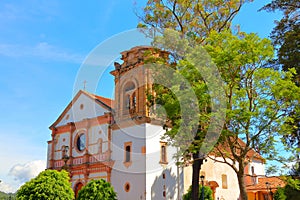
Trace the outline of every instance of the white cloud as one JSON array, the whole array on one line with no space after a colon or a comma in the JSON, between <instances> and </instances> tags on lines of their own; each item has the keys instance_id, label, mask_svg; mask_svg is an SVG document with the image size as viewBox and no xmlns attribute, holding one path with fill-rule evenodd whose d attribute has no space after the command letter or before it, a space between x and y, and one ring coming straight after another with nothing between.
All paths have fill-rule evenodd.
<instances>
[{"instance_id":1,"label":"white cloud","mask_svg":"<svg viewBox=\"0 0 300 200\"><path fill-rule=\"evenodd\" d=\"M0 191L7 193L11 193L15 192L15 189L10 185L2 181L0 183Z\"/></svg>"},{"instance_id":2,"label":"white cloud","mask_svg":"<svg viewBox=\"0 0 300 200\"><path fill-rule=\"evenodd\" d=\"M42 160L37 160L22 164L18 164L12 167L9 172L9 175L13 176L15 180L19 181L20 183L24 183L37 176L41 171L45 170L46 166L46 162Z\"/></svg>"},{"instance_id":3,"label":"white cloud","mask_svg":"<svg viewBox=\"0 0 300 200\"><path fill-rule=\"evenodd\" d=\"M83 61L84 57L81 55L75 53L71 53L66 50L47 43L48 42L42 42L32 46L21 45L15 44L0 44L0 55L3 55L9 57L13 57L17 58L22 57L35 57L48 60L61 61L63 61L75 63L80 63Z\"/></svg>"}]
</instances>

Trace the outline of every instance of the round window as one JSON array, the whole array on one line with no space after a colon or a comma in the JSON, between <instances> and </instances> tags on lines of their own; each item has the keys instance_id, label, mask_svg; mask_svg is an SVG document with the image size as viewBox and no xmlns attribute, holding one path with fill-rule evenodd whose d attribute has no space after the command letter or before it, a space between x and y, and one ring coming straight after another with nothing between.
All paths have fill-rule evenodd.
<instances>
[{"instance_id":1,"label":"round window","mask_svg":"<svg viewBox=\"0 0 300 200\"><path fill-rule=\"evenodd\" d=\"M79 137L77 139L77 143L76 141L77 145L77 149L80 151L83 151L85 149L86 145L86 139L85 134L83 134L79 135Z\"/></svg>"}]
</instances>

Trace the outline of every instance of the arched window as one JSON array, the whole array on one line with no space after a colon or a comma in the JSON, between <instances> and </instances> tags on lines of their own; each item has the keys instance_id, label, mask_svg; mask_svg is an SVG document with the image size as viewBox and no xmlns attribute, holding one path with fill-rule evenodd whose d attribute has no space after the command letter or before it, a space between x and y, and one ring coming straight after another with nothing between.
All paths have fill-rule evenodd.
<instances>
[{"instance_id":1,"label":"arched window","mask_svg":"<svg viewBox=\"0 0 300 200\"><path fill-rule=\"evenodd\" d=\"M136 88L135 84L132 82L130 81L126 83L124 87L124 94L123 98L124 102L124 107L123 109L125 114L133 113L136 112L137 103Z\"/></svg>"},{"instance_id":2,"label":"arched window","mask_svg":"<svg viewBox=\"0 0 300 200\"><path fill-rule=\"evenodd\" d=\"M131 141L129 142L125 142L124 145L124 160L123 164L128 168L132 163L132 143Z\"/></svg>"},{"instance_id":3,"label":"arched window","mask_svg":"<svg viewBox=\"0 0 300 200\"><path fill-rule=\"evenodd\" d=\"M126 83L124 89L125 87L125 92L127 92L135 89L135 84L132 82L128 82Z\"/></svg>"},{"instance_id":4,"label":"arched window","mask_svg":"<svg viewBox=\"0 0 300 200\"><path fill-rule=\"evenodd\" d=\"M125 149L126 153L125 158L125 162L130 162L131 160L131 147L129 144L128 147L127 145Z\"/></svg>"}]
</instances>

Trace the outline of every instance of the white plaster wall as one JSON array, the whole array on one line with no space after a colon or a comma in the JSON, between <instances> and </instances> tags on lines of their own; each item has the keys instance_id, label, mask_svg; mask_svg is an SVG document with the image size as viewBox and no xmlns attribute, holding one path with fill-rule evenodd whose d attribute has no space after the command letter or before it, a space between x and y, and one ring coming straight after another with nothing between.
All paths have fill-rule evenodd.
<instances>
[{"instance_id":1,"label":"white plaster wall","mask_svg":"<svg viewBox=\"0 0 300 200\"><path fill-rule=\"evenodd\" d=\"M200 173L203 172L205 173L205 182L214 181L218 183L219 187L216 188L216 190L215 197L221 199L222 197L226 200L237 200L239 197L240 192L238 184L237 176L235 172L229 165L222 163L216 162L208 158L207 159L207 160L201 167ZM191 185L192 179L192 166L189 166L184 169L185 171L184 175L189 177L185 177L185 183L186 189ZM227 176L227 185L228 185L227 189L223 189L222 186L222 174L228 175Z\"/></svg>"},{"instance_id":2,"label":"white plaster wall","mask_svg":"<svg viewBox=\"0 0 300 200\"><path fill-rule=\"evenodd\" d=\"M208 181L215 180L219 185L219 186L216 190L216 195L215 193L216 198L220 198L229 199L235 200L239 198L239 194L240 194L238 183L237 176L234 170L228 165L223 163L215 162L208 158L206 163L204 163L203 170L207 176L206 180ZM222 174L228 175L227 176L227 182L228 188L223 190L222 185ZM210 180L208 179L213 178ZM213 171L213 176L212 174Z\"/></svg>"},{"instance_id":3,"label":"white plaster wall","mask_svg":"<svg viewBox=\"0 0 300 200\"><path fill-rule=\"evenodd\" d=\"M88 146L89 153L93 154L97 154L106 152L108 149L108 124L102 124L104 125L99 125L91 127L88 132L88 142L87 146ZM100 150L100 142L102 139L102 150Z\"/></svg>"},{"instance_id":4,"label":"white plaster wall","mask_svg":"<svg viewBox=\"0 0 300 200\"><path fill-rule=\"evenodd\" d=\"M175 147L168 146L167 151L168 165L164 165L160 164L160 152L161 144L160 146L161 137L164 132L161 126L146 124L142 125L137 125L133 127L124 128L120 130L113 131L112 138L112 158L115 162L112 172L111 181L118 195L118 199L144 199L159 200L164 199L163 195L164 187L162 186L166 185L166 199L177 199L178 183L182 191L183 187L183 173L181 169L177 168L173 156L176 151ZM127 168L123 165L124 159L124 142L129 142L132 141L132 165ZM129 182L131 186L130 192L124 192L124 186L126 182ZM141 150L143 146L146 146L146 155L141 154ZM163 172L165 175L165 180L163 177ZM178 179L178 173L181 179Z\"/></svg>"},{"instance_id":5,"label":"white plaster wall","mask_svg":"<svg viewBox=\"0 0 300 200\"><path fill-rule=\"evenodd\" d=\"M264 165L263 161L259 160L251 160L253 161L249 163L249 167L248 170L250 171L246 172L251 175L252 175L251 167L253 166L254 168L254 172L258 177L260 176L264 176L265 174L265 163Z\"/></svg>"},{"instance_id":6,"label":"white plaster wall","mask_svg":"<svg viewBox=\"0 0 300 200\"><path fill-rule=\"evenodd\" d=\"M84 94L81 94L75 102L73 102L73 104L70 110L64 115L62 120L57 124L57 126L61 126L66 124L70 122L77 122L87 118L93 118L95 117L104 115L105 112L107 112L109 111L97 103L92 99ZM83 104L85 108L81 109L80 110L80 105ZM67 117L68 115L68 119Z\"/></svg>"},{"instance_id":7,"label":"white plaster wall","mask_svg":"<svg viewBox=\"0 0 300 200\"><path fill-rule=\"evenodd\" d=\"M142 147L145 146L145 124L139 125L112 131L112 142L111 146L112 150L112 158L115 162L111 175L111 182L114 188L118 195L119 200L138 199L143 198L144 200L146 178L145 180L145 156L142 152ZM125 155L124 146L124 142L132 142L132 151L131 158L132 164L127 168L124 164L124 153ZM130 191L125 193L124 186L126 182L130 183Z\"/></svg>"},{"instance_id":8,"label":"white plaster wall","mask_svg":"<svg viewBox=\"0 0 300 200\"><path fill-rule=\"evenodd\" d=\"M113 170L111 175L111 183L114 188L114 190L117 194L117 199L120 200L126 200L137 199L137 200L141 199L145 199L145 186L146 182L145 178L145 174L139 173L136 174L132 173L128 173L116 170ZM125 191L125 184L128 182L130 185L130 191L128 192Z\"/></svg>"},{"instance_id":9,"label":"white plaster wall","mask_svg":"<svg viewBox=\"0 0 300 200\"><path fill-rule=\"evenodd\" d=\"M176 163L173 156L176 152L176 148L171 146L167 146L167 158L168 164L166 165L160 163L161 152L161 145L162 137L165 132L161 126L154 125L150 124L146 124L146 133L147 138L146 143L146 173L147 171L146 180L146 199L152 200L171 199L177 199L178 191L178 184L181 191L183 188L183 184L182 180L183 176L181 169L177 168ZM167 197L163 197L164 186L165 184L166 196ZM163 178L163 174L165 174L165 179Z\"/></svg>"},{"instance_id":10,"label":"white plaster wall","mask_svg":"<svg viewBox=\"0 0 300 200\"><path fill-rule=\"evenodd\" d=\"M107 181L107 173L105 172L101 172L99 173L90 173L89 176L89 180L96 180L103 179Z\"/></svg>"},{"instance_id":11,"label":"white plaster wall","mask_svg":"<svg viewBox=\"0 0 300 200\"><path fill-rule=\"evenodd\" d=\"M187 192L189 188L192 183L192 166L190 165L191 166L184 167L183 172L184 170L184 185L183 194L187 193Z\"/></svg>"}]
</instances>

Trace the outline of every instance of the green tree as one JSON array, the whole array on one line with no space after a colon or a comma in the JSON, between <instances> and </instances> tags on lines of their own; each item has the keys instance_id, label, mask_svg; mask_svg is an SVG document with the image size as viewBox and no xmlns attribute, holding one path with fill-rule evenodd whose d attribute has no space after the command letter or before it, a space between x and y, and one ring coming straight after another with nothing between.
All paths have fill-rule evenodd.
<instances>
[{"instance_id":1,"label":"green tree","mask_svg":"<svg viewBox=\"0 0 300 200\"><path fill-rule=\"evenodd\" d=\"M42 172L37 176L38 177L32 179L24 184L17 192L17 199L20 200L50 200L59 199L70 200L74 199L74 193L71 187L71 183L69 181L69 177L68 172L64 171L64 170L60 172L55 170L46 170Z\"/></svg>"},{"instance_id":2,"label":"green tree","mask_svg":"<svg viewBox=\"0 0 300 200\"><path fill-rule=\"evenodd\" d=\"M255 34L240 33L240 35L234 35L229 31L219 32L212 32L206 40L204 48L211 57L211 60L207 59L201 46L189 46L189 41L180 34L176 37L174 31L166 31L164 35L155 40L160 48L174 52L185 51L179 52L184 59L171 66L175 69L175 74L181 74L189 84L175 84L181 81L175 76L166 76L166 72L160 73L165 82L170 81L171 89L167 90L161 86L156 86L155 102L164 106L173 127L165 134L172 139L175 145L181 148L181 156L185 162L193 161L193 180L199 177L199 161L201 166L204 157L200 157L201 149L210 141L204 141L209 129L209 124L216 120L211 104L214 99L210 97L214 91L210 90L200 73L209 72L210 62L215 63L224 81L222 94L226 102L226 117L224 126L220 127L222 134L219 140L219 145L214 148L214 155L224 159L215 161L229 164L237 174L242 199L247 200L247 195L244 183L244 175L245 167L252 158L248 157L250 151L254 149L262 154L276 156L276 136L280 136L287 130L285 122L289 117L289 113L296 106L299 99L299 89L292 80L294 72L283 72L262 66L272 58L273 50L271 43L268 39L261 39ZM187 137L185 133L193 128L188 122L193 118L183 118L181 114L182 110L182 104L194 105L197 103L199 110L199 117L196 134L191 144L187 145L182 141ZM187 95L186 90L192 89L197 97L198 102L190 102L191 96ZM201 72L196 68L206 65ZM198 199L193 194L193 184L192 187L192 199ZM185 130L180 132L183 125ZM189 112L195 110L190 107ZM219 89L213 86L214 90ZM212 137L211 140L218 139ZM181 94L179 97L175 94ZM215 75L214 71L211 76Z\"/></svg>"},{"instance_id":3,"label":"green tree","mask_svg":"<svg viewBox=\"0 0 300 200\"><path fill-rule=\"evenodd\" d=\"M300 194L300 180L298 179L293 179L289 177L287 179L287 184L286 186L282 188L278 188L274 195L274 200L291 200L299 198Z\"/></svg>"},{"instance_id":4,"label":"green tree","mask_svg":"<svg viewBox=\"0 0 300 200\"><path fill-rule=\"evenodd\" d=\"M114 191L114 190L110 183L102 179L98 180L92 180L79 191L78 196L76 199L79 200L88 200L86 199L95 200L112 200L116 199L117 195Z\"/></svg>"},{"instance_id":5,"label":"green tree","mask_svg":"<svg viewBox=\"0 0 300 200\"><path fill-rule=\"evenodd\" d=\"M276 25L271 33L271 38L274 45L277 51L277 57L273 60L271 64L278 68L282 68L285 72L292 68L296 68L297 75L293 77L295 82L299 87L300 83L300 17L300 2L297 0L274 0L267 4L261 9L269 12L282 11L283 15L282 19L276 21ZM289 131L289 134L284 135L283 141L287 146L289 151L292 151L294 156L290 160L296 161L297 164L293 167L292 172L296 175L300 176L300 158L299 154L300 150L300 109L298 106L291 114L291 118L287 122L290 126L291 131ZM282 162L288 162L284 158Z\"/></svg>"},{"instance_id":6,"label":"green tree","mask_svg":"<svg viewBox=\"0 0 300 200\"><path fill-rule=\"evenodd\" d=\"M168 29L162 37L156 38L155 42L158 47L180 55L175 57L186 57L177 62L176 65L171 64L170 67L158 66L152 70L154 82L163 84L154 84L155 96L148 96L151 104L162 105L164 109L157 109L155 112L159 117L165 113L167 114L167 119L166 126L173 127L166 132L165 139L169 139L170 143L178 148L178 157L179 163L186 164L192 163L192 199L198 199L199 179L199 172L205 158L205 153L208 153L211 145L207 148L203 144L210 126L212 117L215 114L210 107L211 101L210 95L217 91L220 84L209 94L207 85L195 65L190 62L190 58L200 56L202 59L196 62L207 69L201 71L206 71L207 78L214 77L214 73L211 73L209 56L202 47L193 48L189 45L189 41L176 31ZM167 61L154 59L152 62L163 64ZM214 81L210 81L212 84L217 83L221 79L214 79Z\"/></svg>"},{"instance_id":7,"label":"green tree","mask_svg":"<svg viewBox=\"0 0 300 200\"><path fill-rule=\"evenodd\" d=\"M297 72L298 76L295 76L295 81L300 84L300 42L300 14L299 16L300 2L297 0L273 0L272 2L266 5L262 9L270 12L279 11L283 11L283 17L278 21L276 21L276 25L271 33L271 38L273 43L277 50L277 57L275 60L275 64L280 65L282 69L286 71L291 68L295 68Z\"/></svg>"},{"instance_id":8,"label":"green tree","mask_svg":"<svg viewBox=\"0 0 300 200\"><path fill-rule=\"evenodd\" d=\"M281 137L287 130L287 126L284 122L290 119L290 112L297 106L299 99L299 89L292 80L294 72L282 72L269 68L263 67L273 55L273 49L269 40L265 39L261 39L255 34L243 34L239 36L235 36L227 32L223 34L211 34L205 47L218 67L225 82L225 94L227 101L226 123L223 129L223 133L220 138L220 144L214 148L214 155L224 158L221 162L228 164L237 174L241 196L243 200L247 200L247 195L244 183L244 174L245 168L252 159L248 154L253 149L269 158L275 157L278 153L276 148L277 140L277 136Z\"/></svg>"},{"instance_id":9,"label":"green tree","mask_svg":"<svg viewBox=\"0 0 300 200\"><path fill-rule=\"evenodd\" d=\"M15 197L16 195L12 193L5 193L0 191L0 200L5 200L9 199L14 200L17 198Z\"/></svg>"},{"instance_id":10,"label":"green tree","mask_svg":"<svg viewBox=\"0 0 300 200\"><path fill-rule=\"evenodd\" d=\"M298 162L294 164L291 169L289 173L289 175L290 175L295 178L299 178L300 176L300 166L299 165L300 163Z\"/></svg>"},{"instance_id":11,"label":"green tree","mask_svg":"<svg viewBox=\"0 0 300 200\"><path fill-rule=\"evenodd\" d=\"M288 178L287 180L287 184L284 188L285 194L288 200L290 199L292 199L290 200L299 198L300 194L300 180L298 179Z\"/></svg>"},{"instance_id":12,"label":"green tree","mask_svg":"<svg viewBox=\"0 0 300 200\"><path fill-rule=\"evenodd\" d=\"M220 32L229 29L232 21L241 8L244 3L254 1L252 0L217 0L213 1L207 0L202 1L196 0L148 0L146 5L143 10L143 13L139 17L141 21L138 26L139 27L155 28L156 30L173 29L183 34L192 36L198 42L202 42L208 36L211 31L216 31Z\"/></svg>"},{"instance_id":13,"label":"green tree","mask_svg":"<svg viewBox=\"0 0 300 200\"><path fill-rule=\"evenodd\" d=\"M278 188L274 194L273 196L274 200L286 200L287 197L286 196L284 193L284 188Z\"/></svg>"},{"instance_id":14,"label":"green tree","mask_svg":"<svg viewBox=\"0 0 300 200\"><path fill-rule=\"evenodd\" d=\"M207 200L213 200L213 198L212 193L213 193L210 187L206 186L204 186L204 199ZM191 185L189 189L188 189L187 193L183 195L183 200L191 200L191 193L192 187ZM201 200L203 199L202 194L202 186L199 186L199 198L197 199Z\"/></svg>"},{"instance_id":15,"label":"green tree","mask_svg":"<svg viewBox=\"0 0 300 200\"><path fill-rule=\"evenodd\" d=\"M181 35L193 41L194 45L198 45L205 42L205 40L213 30L219 32L230 29L232 20L246 2L251 2L254 0L219 0L213 1L207 0L203 1L193 0L148 0L146 5L143 10L143 13L139 17L141 21L138 25L138 27L146 28L146 27L151 29L148 33L148 29L144 32L152 37L152 29L150 28L154 28L154 33L157 31L163 33L165 29L170 29L175 30L181 33ZM193 162L192 195L194 200L198 197L199 177L199 173L203 160L203 156L198 154L197 149L200 143L196 142L191 146L195 146L192 155L194 162ZM206 126L209 122L205 123L202 119L203 123L198 132L205 132ZM200 141L204 138L200 136L202 134L197 134L194 141ZM208 118L209 112L203 112L202 118ZM201 86L203 82L198 85L198 89L206 90L205 86ZM208 102L209 98L203 96L202 100ZM172 103L179 105L177 101L172 101ZM207 110L204 105L202 110L210 111ZM176 55L171 50L171 54ZM177 122L181 121L177 117ZM174 125L173 123L173 130L175 130ZM174 120L175 115L171 121Z\"/></svg>"}]
</instances>

